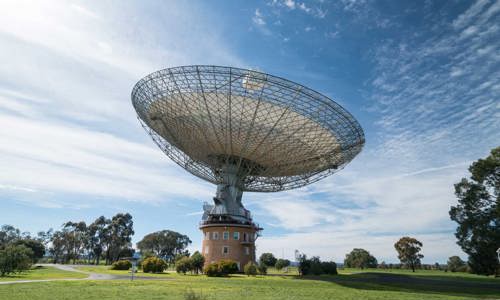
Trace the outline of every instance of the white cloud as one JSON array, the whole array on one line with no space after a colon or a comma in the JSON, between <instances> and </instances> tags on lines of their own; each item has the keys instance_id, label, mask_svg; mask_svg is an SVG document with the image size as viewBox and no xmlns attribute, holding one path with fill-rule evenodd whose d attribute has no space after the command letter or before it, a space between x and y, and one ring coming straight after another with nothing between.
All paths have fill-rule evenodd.
<instances>
[{"instance_id":1,"label":"white cloud","mask_svg":"<svg viewBox=\"0 0 500 300\"><path fill-rule=\"evenodd\" d=\"M464 27L472 22L475 17L480 13L489 2L489 0L478 0L467 10L462 14L457 17L453 22L453 26L456 30L457 29Z\"/></svg>"},{"instance_id":2,"label":"white cloud","mask_svg":"<svg viewBox=\"0 0 500 300\"><path fill-rule=\"evenodd\" d=\"M311 186L305 190L290 191L278 196L273 195L265 199L254 199L259 208L257 212L264 210L280 223L272 225L296 232L279 235L267 235L265 229L258 245L259 252L270 251L279 255L285 248L287 258L293 258L293 249L297 249L310 255L317 255L340 262L346 253L356 247L362 247L373 253L381 261L398 262L393 246L396 240L405 235L417 237L424 242L425 261L431 263L453 254L464 255L455 244L455 239L452 233L455 225L449 220L448 209L456 201L453 194L453 184L465 175L468 161L460 164L424 169L398 175L391 174L392 169L380 170L377 177L366 166L366 158L358 162L351 168ZM258 217L262 218L263 213L259 213Z\"/></svg>"},{"instance_id":3,"label":"white cloud","mask_svg":"<svg viewBox=\"0 0 500 300\"><path fill-rule=\"evenodd\" d=\"M149 140L137 121L130 100L130 92L134 83L144 75L163 67L199 63L212 63L245 66L243 62L226 47L223 37L208 28L213 28L203 12L199 14L182 3L159 8L162 19L151 19L148 14L137 14L133 4L119 3L110 9L102 2L85 3L21 1L2 1L0 7L3 13L0 19L0 56L9 58L0 63L0 140L9 142L0 144L0 193L12 195L17 199L48 207L57 207L77 204L63 200L61 195L81 195L98 199L157 202L182 197L193 199L207 199L212 193L212 187L194 178L175 165ZM191 26L179 28L178 23L190 21L194 18L199 21ZM33 190L37 190L37 198L28 194Z\"/></svg>"},{"instance_id":4,"label":"white cloud","mask_svg":"<svg viewBox=\"0 0 500 300\"><path fill-rule=\"evenodd\" d=\"M284 0L284 5L290 9L293 9L291 10L295 9L296 4L294 0Z\"/></svg>"},{"instance_id":5,"label":"white cloud","mask_svg":"<svg viewBox=\"0 0 500 300\"><path fill-rule=\"evenodd\" d=\"M252 20L256 25L261 26L265 25L266 23L264 19L262 14L259 9L256 9L253 17Z\"/></svg>"},{"instance_id":6,"label":"white cloud","mask_svg":"<svg viewBox=\"0 0 500 300\"><path fill-rule=\"evenodd\" d=\"M305 3L300 3L298 6L298 8L302 10L307 13L311 12L311 8L307 7Z\"/></svg>"},{"instance_id":7,"label":"white cloud","mask_svg":"<svg viewBox=\"0 0 500 300\"><path fill-rule=\"evenodd\" d=\"M193 182L161 154L159 150L119 138L109 134L90 131L66 124L56 124L34 121L19 117L11 117L0 114L0 139L10 142L0 144L0 167L3 171L0 175L0 182L7 186L21 187L27 190L36 190L40 192L60 192L84 194L103 197L117 197L130 200L147 201L161 201L166 195L175 196L181 195L196 200L202 195L207 198L211 194L202 184Z\"/></svg>"}]
</instances>

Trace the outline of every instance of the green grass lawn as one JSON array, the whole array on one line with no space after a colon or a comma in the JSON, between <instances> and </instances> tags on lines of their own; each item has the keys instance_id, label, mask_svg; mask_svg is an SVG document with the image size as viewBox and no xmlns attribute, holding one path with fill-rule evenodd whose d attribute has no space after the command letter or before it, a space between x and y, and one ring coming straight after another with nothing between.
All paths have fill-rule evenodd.
<instances>
[{"instance_id":1,"label":"green grass lawn","mask_svg":"<svg viewBox=\"0 0 500 300\"><path fill-rule=\"evenodd\" d=\"M472 275L456 273L451 274L437 271L420 271L415 275L402 269L397 272L377 272L357 273L362 270L349 269L336 276L321 276L301 278L290 274L280 274L275 270L271 270L275 275L251 277L237 275L227 278L211 278L201 275L180 275L175 273L153 274L147 275L161 280L138 280L133 282L126 280L88 281L65 281L8 285L0 285L0 299L38 299L43 300L56 299L186 299L186 293L191 289L196 293L205 296L199 299L220 299L224 300L249 299L293 299L316 300L337 299L341 300L356 299L405 300L416 299L500 299L500 280ZM127 271L113 271L101 266L96 267L79 267L88 271L112 274L128 274Z\"/></svg>"},{"instance_id":2,"label":"green grass lawn","mask_svg":"<svg viewBox=\"0 0 500 300\"><path fill-rule=\"evenodd\" d=\"M111 271L110 266L78 266L77 268L80 270L88 272L107 274L116 275L131 275L130 270L126 271L120 270L112 270ZM172 270L166 270L165 272L161 273L144 273L140 270L134 275L137 276L144 277L163 278L172 274L176 272Z\"/></svg>"},{"instance_id":3,"label":"green grass lawn","mask_svg":"<svg viewBox=\"0 0 500 300\"><path fill-rule=\"evenodd\" d=\"M10 281L29 280L59 279L66 278L84 278L88 277L88 275L80 273L61 270L53 267L40 266L34 267L30 270L22 273L9 275L10 276L0 277L0 282ZM5 299L3 298L0 297L0 299Z\"/></svg>"}]
</instances>

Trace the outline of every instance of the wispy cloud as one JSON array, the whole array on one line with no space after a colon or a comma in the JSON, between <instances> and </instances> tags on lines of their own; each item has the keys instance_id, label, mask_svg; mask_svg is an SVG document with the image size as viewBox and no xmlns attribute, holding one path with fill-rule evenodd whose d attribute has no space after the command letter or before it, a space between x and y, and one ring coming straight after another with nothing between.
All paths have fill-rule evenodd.
<instances>
[{"instance_id":1,"label":"wispy cloud","mask_svg":"<svg viewBox=\"0 0 500 300\"><path fill-rule=\"evenodd\" d=\"M193 182L192 178L163 155L146 136L137 121L130 100L130 91L134 83L144 75L159 68L198 62L208 63L213 62L244 66L243 62L224 46L223 38L217 34L204 34L204 25L196 25L184 30L167 23L195 18L191 9L163 8L163 25L154 20L144 20L144 14L130 18L125 15L135 10L123 3L118 15L115 10L104 9L105 3L96 2L91 5L77 3L2 1L0 8L4 13L0 19L0 56L10 58L0 63L0 140L9 142L0 142L0 190L10 194L17 190L16 198L32 202L37 205L54 207L68 204L57 195L65 194L80 195L102 199L125 199L131 201L159 202L179 197L194 199L207 198L213 193L203 181ZM167 36L176 47L165 47L157 42ZM28 193L37 190L37 198ZM150 28L162 28L162 32L155 31ZM162 66L161 60L169 64ZM201 47L191 47L194 43Z\"/></svg>"},{"instance_id":2,"label":"wispy cloud","mask_svg":"<svg viewBox=\"0 0 500 300\"><path fill-rule=\"evenodd\" d=\"M498 31L491 29L498 27L493 19L488 23L475 22L471 19L477 20L490 19L491 10L498 2L488 7L486 3L478 2L452 22L453 27L441 20L440 32L445 28L450 28L445 34L437 35L429 31L427 40L411 37L400 42L386 41L381 44L374 57L377 66L373 74L373 108L382 116L376 124L381 128L381 138L386 141L377 149L379 154L390 153L404 155L406 161L419 161L423 168L431 162L445 164L466 157L470 159L484 154L476 151L493 147L500 138L500 120L494 116L497 112L495 107L500 95L489 82L493 79L500 80L498 49L492 41L498 38ZM412 47L400 47L408 43ZM484 139L483 134L491 138Z\"/></svg>"},{"instance_id":3,"label":"wispy cloud","mask_svg":"<svg viewBox=\"0 0 500 300\"><path fill-rule=\"evenodd\" d=\"M328 10L322 7L321 3L317 4L307 4L304 2L300 2L293 0L284 0L280 1L278 0L274 0L269 3L269 5L274 7L283 8L288 11L292 11L297 10L315 18L321 19L325 18L328 13Z\"/></svg>"},{"instance_id":4,"label":"wispy cloud","mask_svg":"<svg viewBox=\"0 0 500 300\"><path fill-rule=\"evenodd\" d=\"M265 25L266 23L264 19L262 14L259 9L256 9L252 18L252 20L256 25L261 26Z\"/></svg>"},{"instance_id":5,"label":"wispy cloud","mask_svg":"<svg viewBox=\"0 0 500 300\"><path fill-rule=\"evenodd\" d=\"M497 6L499 2L480 1L453 20L441 18L439 13L431 12L426 18L434 26L414 29L397 37L382 40L370 52L374 66L372 78L366 85L367 94L366 109L374 117L375 133L367 136L368 145L358 158L338 174L315 184L298 194L294 191L257 202L258 209L273 215L278 222L272 225L291 229L295 232L272 236L263 236L260 250L281 253L282 245L291 245L312 254L342 260L345 253L355 247L365 247L385 261L397 261L393 245L400 236L410 234L424 241L425 262L429 263L452 254L464 255L456 245L453 233L455 226L449 219L448 210L456 201L452 186L467 174L467 168L473 160L486 155L500 140L500 88L495 88L500 78L500 63L498 43L499 34ZM373 9L367 1L344 1L344 10L358 15L356 22L372 23L377 29L398 24L382 24L385 17L377 13L370 13ZM294 254L288 251L287 258Z\"/></svg>"},{"instance_id":6,"label":"wispy cloud","mask_svg":"<svg viewBox=\"0 0 500 300\"><path fill-rule=\"evenodd\" d=\"M296 4L294 0L293 0L284 0L283 2L286 7L293 10L294 8L295 10Z\"/></svg>"}]
</instances>

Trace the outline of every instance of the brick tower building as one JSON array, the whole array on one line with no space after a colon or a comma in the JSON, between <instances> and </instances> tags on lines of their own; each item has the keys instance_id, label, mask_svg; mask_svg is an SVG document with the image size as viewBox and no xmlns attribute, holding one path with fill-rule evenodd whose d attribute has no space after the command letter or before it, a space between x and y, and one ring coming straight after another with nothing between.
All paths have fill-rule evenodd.
<instances>
[{"instance_id":1,"label":"brick tower building","mask_svg":"<svg viewBox=\"0 0 500 300\"><path fill-rule=\"evenodd\" d=\"M256 251L255 242L262 228L253 222L248 210L244 210L244 216L238 216L226 214L217 214L217 206L205 204L204 207L205 213L199 227L203 232L202 253L205 258L205 265L225 259L229 259L235 261L240 271L243 271L244 266L249 262L256 262L255 249Z\"/></svg>"}]
</instances>

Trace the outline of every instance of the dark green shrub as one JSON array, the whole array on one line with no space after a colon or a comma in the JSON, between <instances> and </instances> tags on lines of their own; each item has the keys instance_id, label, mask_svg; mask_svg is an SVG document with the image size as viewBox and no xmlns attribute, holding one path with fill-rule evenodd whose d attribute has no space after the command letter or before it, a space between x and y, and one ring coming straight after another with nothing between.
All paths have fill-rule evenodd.
<instances>
[{"instance_id":1,"label":"dark green shrub","mask_svg":"<svg viewBox=\"0 0 500 300\"><path fill-rule=\"evenodd\" d=\"M222 274L219 270L219 267L218 263L211 263L204 268L204 272L207 276L212 277L218 276L222 276Z\"/></svg>"},{"instance_id":2,"label":"dark green shrub","mask_svg":"<svg viewBox=\"0 0 500 300\"><path fill-rule=\"evenodd\" d=\"M287 259L278 259L275 265L275 268L278 270L280 270L289 266L290 265L290 261Z\"/></svg>"},{"instance_id":3,"label":"dark green shrub","mask_svg":"<svg viewBox=\"0 0 500 300\"><path fill-rule=\"evenodd\" d=\"M148 273L160 273L164 271L167 267L167 263L164 260L157 257L150 257L143 260L142 264L142 268L143 272Z\"/></svg>"},{"instance_id":4,"label":"dark green shrub","mask_svg":"<svg viewBox=\"0 0 500 300\"><path fill-rule=\"evenodd\" d=\"M323 272L320 259L318 258L320 257L315 256L310 259L310 273L314 275L321 275Z\"/></svg>"},{"instance_id":5,"label":"dark green shrub","mask_svg":"<svg viewBox=\"0 0 500 300\"><path fill-rule=\"evenodd\" d=\"M335 262L321 262L321 267L323 274L333 275L337 275L338 274L337 270L337 266Z\"/></svg>"},{"instance_id":6,"label":"dark green shrub","mask_svg":"<svg viewBox=\"0 0 500 300\"><path fill-rule=\"evenodd\" d=\"M42 258L45 254L45 245L41 242L37 240L31 239L22 239L17 241L13 244L18 245L22 245L29 249L31 249L33 254L31 258L32 258L32 262L35 263Z\"/></svg>"},{"instance_id":7,"label":"dark green shrub","mask_svg":"<svg viewBox=\"0 0 500 300\"><path fill-rule=\"evenodd\" d=\"M447 269L452 272L465 272L467 268L466 263L459 257L457 256L453 256L449 258L447 262Z\"/></svg>"},{"instance_id":8,"label":"dark green shrub","mask_svg":"<svg viewBox=\"0 0 500 300\"><path fill-rule=\"evenodd\" d=\"M251 261L244 266L244 273L249 276L253 276L257 275L257 266Z\"/></svg>"},{"instance_id":9,"label":"dark green shrub","mask_svg":"<svg viewBox=\"0 0 500 300\"><path fill-rule=\"evenodd\" d=\"M238 268L236 262L235 262L231 260L220 260L220 261L216 263L212 263L205 267L204 272L206 275L211 277L216 276L228 276L229 274L233 274L238 272Z\"/></svg>"},{"instance_id":10,"label":"dark green shrub","mask_svg":"<svg viewBox=\"0 0 500 300\"><path fill-rule=\"evenodd\" d=\"M259 265L262 264L264 264L268 266L273 266L276 264L277 260L273 254L271 253L262 253L259 259Z\"/></svg>"},{"instance_id":11,"label":"dark green shrub","mask_svg":"<svg viewBox=\"0 0 500 300\"><path fill-rule=\"evenodd\" d=\"M237 273L239 271L238 268L238 267L235 261L227 259L223 260L220 260L218 264L219 266L220 272L225 276L231 274Z\"/></svg>"},{"instance_id":12,"label":"dark green shrub","mask_svg":"<svg viewBox=\"0 0 500 300\"><path fill-rule=\"evenodd\" d=\"M7 245L4 249L0 249L0 276L4 276L13 273L21 272L30 269L32 263L33 251L25 246L21 245Z\"/></svg>"},{"instance_id":13,"label":"dark green shrub","mask_svg":"<svg viewBox=\"0 0 500 300\"><path fill-rule=\"evenodd\" d=\"M260 275L266 275L267 273L267 265L263 263L259 263L259 264L257 268Z\"/></svg>"},{"instance_id":14,"label":"dark green shrub","mask_svg":"<svg viewBox=\"0 0 500 300\"><path fill-rule=\"evenodd\" d=\"M192 262L191 258L185 256L176 261L175 265L176 269L176 272L179 273L186 274L186 272L192 271Z\"/></svg>"},{"instance_id":15,"label":"dark green shrub","mask_svg":"<svg viewBox=\"0 0 500 300\"><path fill-rule=\"evenodd\" d=\"M127 260L121 260L114 262L111 267L112 270L129 270L132 266L131 262Z\"/></svg>"},{"instance_id":16,"label":"dark green shrub","mask_svg":"<svg viewBox=\"0 0 500 300\"><path fill-rule=\"evenodd\" d=\"M192 271L193 271L197 274L202 272L205 261L205 259L202 254L201 254L197 251L195 252L194 252L190 259L191 259L192 267Z\"/></svg>"},{"instance_id":17,"label":"dark green shrub","mask_svg":"<svg viewBox=\"0 0 500 300\"><path fill-rule=\"evenodd\" d=\"M298 270L300 275L309 275L311 271L311 260L307 259L307 257L305 254L301 254L299 257L299 263Z\"/></svg>"}]
</instances>

